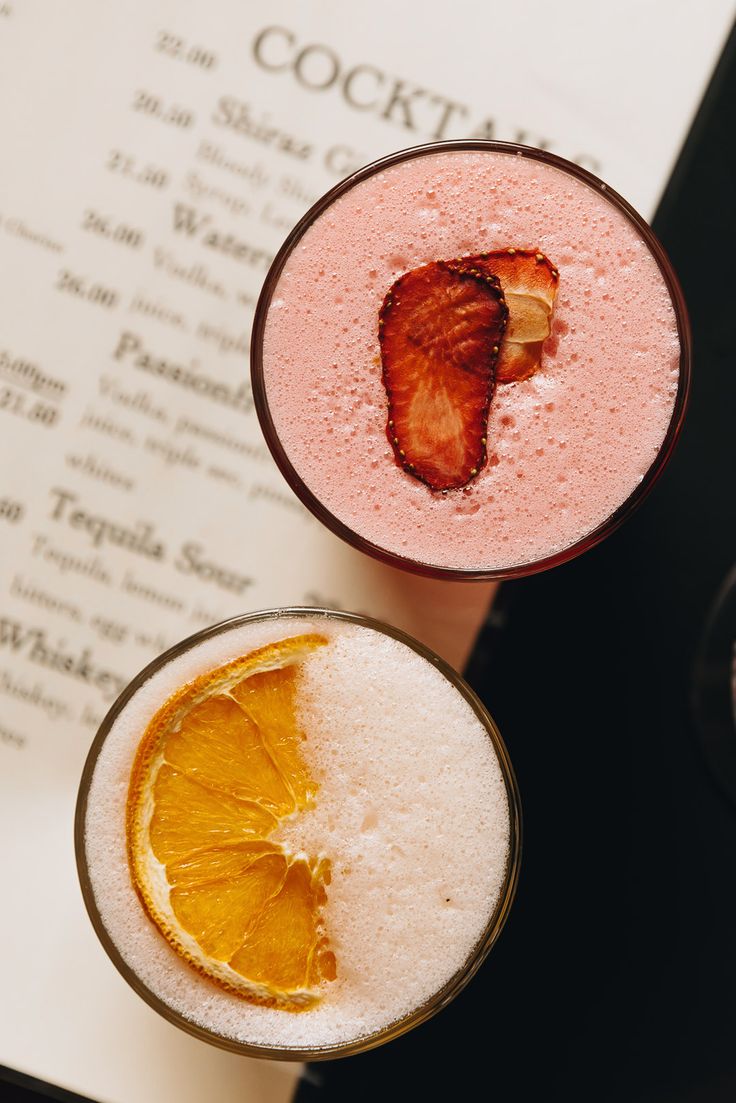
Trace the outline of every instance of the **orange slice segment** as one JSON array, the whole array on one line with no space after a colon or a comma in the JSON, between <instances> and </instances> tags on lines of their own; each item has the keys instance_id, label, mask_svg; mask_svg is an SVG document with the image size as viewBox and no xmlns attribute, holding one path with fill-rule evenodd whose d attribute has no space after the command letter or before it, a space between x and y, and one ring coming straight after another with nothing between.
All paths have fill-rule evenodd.
<instances>
[{"instance_id":1,"label":"orange slice segment","mask_svg":"<svg viewBox=\"0 0 736 1103\"><path fill-rule=\"evenodd\" d=\"M272 814L257 803L240 801L213 791L163 762L157 771L152 787L153 806L149 824L149 846L156 859L164 865L185 857L198 849L227 845L250 839L262 839L274 830L278 822Z\"/></svg>"},{"instance_id":2,"label":"orange slice segment","mask_svg":"<svg viewBox=\"0 0 736 1103\"><path fill-rule=\"evenodd\" d=\"M259 729L231 696L217 694L194 706L184 718L178 731L170 733L166 739L166 761L174 767L209 788L242 800L254 800L278 816L292 812L295 807L290 791L268 751Z\"/></svg>"},{"instance_id":3,"label":"orange slice segment","mask_svg":"<svg viewBox=\"0 0 736 1103\"><path fill-rule=\"evenodd\" d=\"M231 959L230 964L237 972L265 984L275 984L283 990L301 990L309 986L311 962L319 941L316 919L320 905L324 899L324 890L304 860L300 859L292 863L279 890L262 910L242 948Z\"/></svg>"},{"instance_id":4,"label":"orange slice segment","mask_svg":"<svg viewBox=\"0 0 736 1103\"><path fill-rule=\"evenodd\" d=\"M256 650L196 679L169 699L151 720L138 749L129 787L127 818L129 862L133 883L148 915L175 951L206 977L252 1002L301 1011L320 999L322 985L336 976L335 955L329 950L323 915L330 875L329 859L291 855L283 845L268 841L280 820L310 806L317 788L301 752L304 736L295 722L300 664L329 641L319 634L303 634Z\"/></svg>"},{"instance_id":5,"label":"orange slice segment","mask_svg":"<svg viewBox=\"0 0 736 1103\"><path fill-rule=\"evenodd\" d=\"M311 784L306 766L300 754L300 744L305 736L297 729L294 722L295 701L298 667L291 666L280 670L257 673L241 682L231 690L231 695L264 736L270 756L289 787L291 797L297 807L303 807L308 803Z\"/></svg>"},{"instance_id":6,"label":"orange slice segment","mask_svg":"<svg viewBox=\"0 0 736 1103\"><path fill-rule=\"evenodd\" d=\"M242 949L253 926L270 901L281 891L287 872L287 862L283 854L273 853L253 859L230 871L231 875L225 880L212 880L204 884L173 888L170 895L172 909L181 926L191 935L207 956L232 965L232 959ZM261 971L265 982L276 979L266 970ZM261 977L253 975L259 981Z\"/></svg>"}]
</instances>

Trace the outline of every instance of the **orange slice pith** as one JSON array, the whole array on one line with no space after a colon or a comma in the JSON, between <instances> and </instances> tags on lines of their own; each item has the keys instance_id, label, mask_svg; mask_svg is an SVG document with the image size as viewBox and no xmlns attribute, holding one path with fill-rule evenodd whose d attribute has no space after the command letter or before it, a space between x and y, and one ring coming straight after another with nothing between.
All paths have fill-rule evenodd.
<instances>
[{"instance_id":1,"label":"orange slice pith","mask_svg":"<svg viewBox=\"0 0 736 1103\"><path fill-rule=\"evenodd\" d=\"M288 638L261 648L202 675L173 695L153 716L139 745L131 775L127 807L128 858L133 885L150 919L180 957L212 981L251 1002L293 1011L304 1010L319 1000L323 982L335 979L336 965L324 930L323 909L330 877L330 859L298 856L268 838L282 820L311 806L316 788L299 749L304 737L295 720L295 705L300 663L329 640L315 633Z\"/></svg>"}]
</instances>

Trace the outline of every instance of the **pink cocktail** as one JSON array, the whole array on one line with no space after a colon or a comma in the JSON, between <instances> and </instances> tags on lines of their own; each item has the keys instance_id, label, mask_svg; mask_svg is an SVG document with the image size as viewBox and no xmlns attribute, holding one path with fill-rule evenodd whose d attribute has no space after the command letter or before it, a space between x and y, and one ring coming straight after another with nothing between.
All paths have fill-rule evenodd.
<instances>
[{"instance_id":1,"label":"pink cocktail","mask_svg":"<svg viewBox=\"0 0 736 1103\"><path fill-rule=\"evenodd\" d=\"M405 151L367 167L329 192L296 227L275 260L257 308L252 350L254 395L267 442L282 471L303 502L339 536L380 559L424 574L462 578L521 576L560 563L592 546L616 527L651 487L674 446L684 412L689 382L689 329L679 285L654 234L626 202L586 171L541 151L497 143L455 142ZM548 301L531 284L520 292L508 267L493 268L493 258L508 255L551 273ZM434 473L431 461L434 409L437 413L437 456L459 450L451 427L458 418L468 457L459 476ZM494 331L487 313L472 332L467 357L463 344L452 346L455 330L487 305L494 294L502 300L502 325ZM504 371L515 337L537 353L522 371ZM437 276L467 299L434 311ZM481 372L470 414L457 398L468 377ZM435 323L452 329L437 360ZM448 346L456 375L442 374ZM395 319L389 311L398 301L405 314ZM402 339L384 340L391 324ZM428 391L414 401L413 387Z\"/></svg>"}]
</instances>

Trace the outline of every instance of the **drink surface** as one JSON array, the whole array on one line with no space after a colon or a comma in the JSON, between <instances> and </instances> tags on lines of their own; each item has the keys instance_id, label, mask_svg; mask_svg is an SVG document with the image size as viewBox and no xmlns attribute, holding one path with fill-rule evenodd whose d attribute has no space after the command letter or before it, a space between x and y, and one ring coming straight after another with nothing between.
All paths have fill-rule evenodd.
<instances>
[{"instance_id":1,"label":"drink surface","mask_svg":"<svg viewBox=\"0 0 736 1103\"><path fill-rule=\"evenodd\" d=\"M85 827L85 849L91 884L102 923L123 960L150 991L175 1012L227 1040L269 1047L316 1047L345 1043L380 1030L423 1004L461 969L486 929L503 890L509 858L510 818L503 773L488 733L470 705L440 671L406 645L365 626L319 617L309 620L285 617L246 624L209 638L176 657L143 684L116 719L99 754L89 790ZM312 807L283 818L269 839L289 853L329 862L332 869L322 916L337 974L319 988L317 1001L301 1012L254 1005L200 975L174 952L147 916L132 885L126 850L126 800L136 751L147 725L169 697L203 674L267 644L316 631L329 641L298 664L297 717L306 738L299 753L317 786Z\"/></svg>"},{"instance_id":2,"label":"drink surface","mask_svg":"<svg viewBox=\"0 0 736 1103\"><path fill-rule=\"evenodd\" d=\"M268 405L277 435L295 471L320 502L354 533L389 552L425 564L462 570L505 569L559 554L599 527L635 491L656 458L671 422L678 388L680 347L675 311L661 271L634 224L598 190L562 170L532 158L499 152L445 151L403 160L364 179L330 205L305 232L287 259L273 293L264 331L263 372ZM487 424L487 463L464 489L436 494L399 467L387 437L387 402L382 380L378 319L384 297L400 275L434 261L510 248L542 251L559 272L557 296L539 370L531 378L495 386Z\"/></svg>"}]
</instances>

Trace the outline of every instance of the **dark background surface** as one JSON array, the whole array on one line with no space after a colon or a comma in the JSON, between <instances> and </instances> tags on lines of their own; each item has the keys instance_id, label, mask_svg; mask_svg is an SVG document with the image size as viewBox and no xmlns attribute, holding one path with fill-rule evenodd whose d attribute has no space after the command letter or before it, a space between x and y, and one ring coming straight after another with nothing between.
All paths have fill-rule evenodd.
<instances>
[{"instance_id":1,"label":"dark background surface","mask_svg":"<svg viewBox=\"0 0 736 1103\"><path fill-rule=\"evenodd\" d=\"M360 1057L311 1066L297 1096L298 1103L392 1099L445 1099L457 1094L538 1103L583 1099L603 1103L728 1103L736 1100L736 809L721 795L704 763L690 706L693 661L710 605L736 557L736 200L736 38L733 34L654 223L682 281L694 331L694 386L686 427L671 464L643 507L619 532L580 559L541 576L504 585L499 605L471 660L467 676L499 723L516 769L524 806L524 853L519 894L501 940L472 984L438 1017L396 1042ZM6 1072L0 1098L34 1101L77 1098Z\"/></svg>"}]
</instances>

